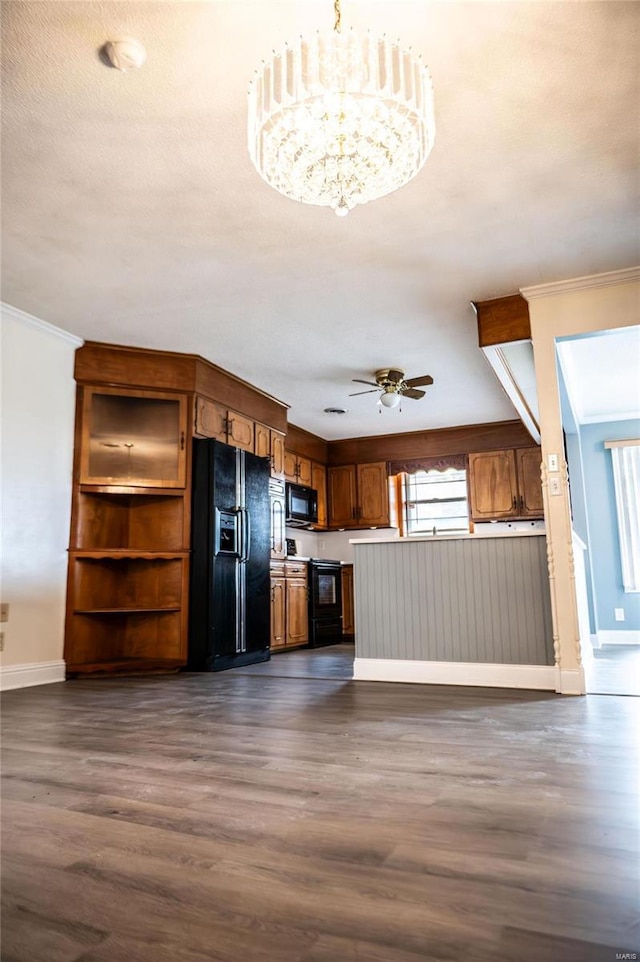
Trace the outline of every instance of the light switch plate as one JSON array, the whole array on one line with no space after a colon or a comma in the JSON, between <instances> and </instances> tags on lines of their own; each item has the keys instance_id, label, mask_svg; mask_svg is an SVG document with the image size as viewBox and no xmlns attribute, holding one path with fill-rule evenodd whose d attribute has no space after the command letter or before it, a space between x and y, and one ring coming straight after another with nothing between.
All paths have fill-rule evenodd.
<instances>
[{"instance_id":1,"label":"light switch plate","mask_svg":"<svg viewBox=\"0 0 640 962\"><path fill-rule=\"evenodd\" d=\"M549 454L547 459L548 469L549 472L558 472L559 468L558 454Z\"/></svg>"},{"instance_id":2,"label":"light switch plate","mask_svg":"<svg viewBox=\"0 0 640 962\"><path fill-rule=\"evenodd\" d=\"M614 616L616 621L621 622L625 621L625 615L624 608L614 608Z\"/></svg>"}]
</instances>

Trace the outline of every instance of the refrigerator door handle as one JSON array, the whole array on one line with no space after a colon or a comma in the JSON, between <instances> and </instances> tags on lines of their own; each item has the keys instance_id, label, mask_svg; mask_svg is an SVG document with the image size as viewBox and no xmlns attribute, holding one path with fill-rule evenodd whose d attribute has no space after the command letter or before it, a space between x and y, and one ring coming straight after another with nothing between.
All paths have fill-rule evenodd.
<instances>
[{"instance_id":1,"label":"refrigerator door handle","mask_svg":"<svg viewBox=\"0 0 640 962\"><path fill-rule=\"evenodd\" d=\"M242 508L241 510L243 518L242 529L243 537L241 561L245 563L249 561L251 529L250 516L249 512L247 508Z\"/></svg>"}]
</instances>

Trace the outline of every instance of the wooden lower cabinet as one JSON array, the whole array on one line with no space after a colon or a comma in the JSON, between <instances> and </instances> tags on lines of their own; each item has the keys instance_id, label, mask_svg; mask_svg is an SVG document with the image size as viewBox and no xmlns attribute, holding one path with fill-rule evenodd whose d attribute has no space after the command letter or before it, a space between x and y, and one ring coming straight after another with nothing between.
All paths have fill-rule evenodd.
<instances>
[{"instance_id":1,"label":"wooden lower cabinet","mask_svg":"<svg viewBox=\"0 0 640 962\"><path fill-rule=\"evenodd\" d=\"M342 607L343 629L343 635L350 636L354 636L355 632L354 603L354 572L353 565L344 565L342 568Z\"/></svg>"},{"instance_id":2,"label":"wooden lower cabinet","mask_svg":"<svg viewBox=\"0 0 640 962\"><path fill-rule=\"evenodd\" d=\"M283 573L282 576L274 574L272 569L271 582L271 650L285 647L286 643L286 619L285 614L286 608L285 579Z\"/></svg>"},{"instance_id":3,"label":"wooden lower cabinet","mask_svg":"<svg viewBox=\"0 0 640 962\"><path fill-rule=\"evenodd\" d=\"M308 580L306 562L287 562L271 561L271 650L275 651L300 647L307 644L309 639L308 614Z\"/></svg>"}]
</instances>

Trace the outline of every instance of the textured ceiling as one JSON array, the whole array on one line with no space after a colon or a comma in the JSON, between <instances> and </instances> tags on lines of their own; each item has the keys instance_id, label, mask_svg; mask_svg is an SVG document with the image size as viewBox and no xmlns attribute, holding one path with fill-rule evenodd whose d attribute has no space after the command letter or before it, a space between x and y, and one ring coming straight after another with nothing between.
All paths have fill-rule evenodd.
<instances>
[{"instance_id":1,"label":"textured ceiling","mask_svg":"<svg viewBox=\"0 0 640 962\"><path fill-rule=\"evenodd\" d=\"M521 287L632 266L638 262L639 34L640 4L611 2L342 2L343 25L398 36L429 64L434 81L437 131L435 147L422 172L406 188L342 217L288 200L267 187L250 164L246 147L246 99L249 79L263 57L300 33L332 27L333 3L278 0L186 3L2 2L4 80L2 122L3 300L84 338L201 354L290 404L290 420L329 439L512 418L516 415L478 347L472 301L513 293ZM378 415L375 394L349 399L353 379L387 366L402 366L409 377L430 373L435 381L424 399ZM97 51L108 38L132 34L145 44L149 57L141 71L121 73L104 65ZM350 413L340 418L321 413L327 406L347 406Z\"/></svg>"}]
</instances>

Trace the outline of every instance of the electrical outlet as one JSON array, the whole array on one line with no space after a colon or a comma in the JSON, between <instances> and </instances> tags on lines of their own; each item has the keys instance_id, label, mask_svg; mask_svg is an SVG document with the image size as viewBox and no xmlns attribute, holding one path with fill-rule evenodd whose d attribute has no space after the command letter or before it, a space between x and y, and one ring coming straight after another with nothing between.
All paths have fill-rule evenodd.
<instances>
[{"instance_id":1,"label":"electrical outlet","mask_svg":"<svg viewBox=\"0 0 640 962\"><path fill-rule=\"evenodd\" d=\"M555 476L549 478L549 492L550 496L557 496L561 495L561 482L559 477Z\"/></svg>"},{"instance_id":2,"label":"electrical outlet","mask_svg":"<svg viewBox=\"0 0 640 962\"><path fill-rule=\"evenodd\" d=\"M9 603L0 603L0 622L7 622L9 619Z\"/></svg>"},{"instance_id":3,"label":"electrical outlet","mask_svg":"<svg viewBox=\"0 0 640 962\"><path fill-rule=\"evenodd\" d=\"M549 454L547 462L548 464L548 472L558 472L559 468L558 454Z\"/></svg>"},{"instance_id":4,"label":"electrical outlet","mask_svg":"<svg viewBox=\"0 0 640 962\"><path fill-rule=\"evenodd\" d=\"M614 608L614 616L616 621L621 622L625 621L625 613L623 608Z\"/></svg>"}]
</instances>

